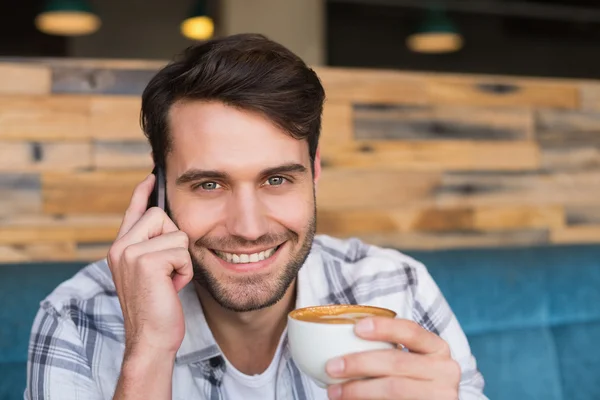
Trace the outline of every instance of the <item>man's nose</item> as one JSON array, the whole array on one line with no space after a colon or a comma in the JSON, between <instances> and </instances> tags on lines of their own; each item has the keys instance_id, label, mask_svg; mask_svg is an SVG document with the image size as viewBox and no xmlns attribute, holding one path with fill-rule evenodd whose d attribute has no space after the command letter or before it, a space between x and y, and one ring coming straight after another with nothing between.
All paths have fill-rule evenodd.
<instances>
[{"instance_id":1,"label":"man's nose","mask_svg":"<svg viewBox=\"0 0 600 400\"><path fill-rule=\"evenodd\" d=\"M228 205L227 214L227 227L230 234L252 241L256 240L268 232L268 225L264 207L257 193L253 190L247 188L238 191L233 194Z\"/></svg>"}]
</instances>

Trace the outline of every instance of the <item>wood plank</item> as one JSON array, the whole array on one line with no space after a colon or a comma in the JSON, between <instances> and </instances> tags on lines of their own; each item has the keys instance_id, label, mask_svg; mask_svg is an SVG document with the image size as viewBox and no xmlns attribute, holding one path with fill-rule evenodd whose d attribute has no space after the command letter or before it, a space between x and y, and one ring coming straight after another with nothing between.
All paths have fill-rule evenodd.
<instances>
[{"instance_id":1,"label":"wood plank","mask_svg":"<svg viewBox=\"0 0 600 400\"><path fill-rule=\"evenodd\" d=\"M562 149L579 147L600 146L600 113L565 110L538 110L536 113L536 137L543 148Z\"/></svg>"},{"instance_id":2,"label":"wood plank","mask_svg":"<svg viewBox=\"0 0 600 400\"><path fill-rule=\"evenodd\" d=\"M42 185L43 207L44 212L50 214L122 214L128 206L134 187L148 175L149 171L127 171L107 171L60 173L46 173L42 175Z\"/></svg>"},{"instance_id":3,"label":"wood plank","mask_svg":"<svg viewBox=\"0 0 600 400\"><path fill-rule=\"evenodd\" d=\"M320 232L333 235L357 235L367 233L431 232L492 231L523 230L541 228L563 228L565 219L563 207L559 205L548 205L546 206L510 206L469 208L465 207L444 208L422 207L409 207L382 209L332 210L318 210L318 228Z\"/></svg>"},{"instance_id":4,"label":"wood plank","mask_svg":"<svg viewBox=\"0 0 600 400\"><path fill-rule=\"evenodd\" d=\"M322 153L328 153L335 150L338 145L344 143L349 143L353 141L354 133L353 112L354 114L353 105L349 102L335 102L327 101L324 107L322 118L322 125L319 143Z\"/></svg>"},{"instance_id":5,"label":"wood plank","mask_svg":"<svg viewBox=\"0 0 600 400\"><path fill-rule=\"evenodd\" d=\"M331 152L323 155L324 161L328 166L371 169L375 168L386 169L396 169L422 171L468 170L516 171L538 169L540 165L539 149L534 142L487 142L453 141L359 141L351 145L337 147L335 152Z\"/></svg>"},{"instance_id":6,"label":"wood plank","mask_svg":"<svg viewBox=\"0 0 600 400\"><path fill-rule=\"evenodd\" d=\"M0 96L0 140L41 140L82 140L89 137L89 103L87 97L58 95L48 96L6 96Z\"/></svg>"},{"instance_id":7,"label":"wood plank","mask_svg":"<svg viewBox=\"0 0 600 400\"><path fill-rule=\"evenodd\" d=\"M340 236L383 233L391 233L419 231L429 231L436 232L471 229L473 223L473 211L465 208L441 209L428 208L424 209L414 208L398 208L380 209L336 210L318 209L318 232L331 235Z\"/></svg>"},{"instance_id":8,"label":"wood plank","mask_svg":"<svg viewBox=\"0 0 600 400\"><path fill-rule=\"evenodd\" d=\"M96 141L93 145L93 166L97 169L152 169L153 163L151 152L151 148L148 142L144 141Z\"/></svg>"},{"instance_id":9,"label":"wood plank","mask_svg":"<svg viewBox=\"0 0 600 400\"><path fill-rule=\"evenodd\" d=\"M591 147L585 148L562 148L542 149L541 154L541 166L543 171L559 171L564 173L580 171L587 171L600 170L600 147Z\"/></svg>"},{"instance_id":10,"label":"wood plank","mask_svg":"<svg viewBox=\"0 0 600 400\"><path fill-rule=\"evenodd\" d=\"M454 207L458 206L471 207L509 205L533 205L552 204L573 205L595 203L600 196L600 172L553 173L519 172L511 173L445 173L442 182L430 200L440 207Z\"/></svg>"},{"instance_id":11,"label":"wood plank","mask_svg":"<svg viewBox=\"0 0 600 400\"><path fill-rule=\"evenodd\" d=\"M153 70L155 71L167 65L168 60L123 59L83 58L57 57L59 58L47 57L11 56L2 56L0 59L1 62L7 62L16 63L20 65L40 65L52 67L66 67L84 69L96 68L125 70L129 69L138 70Z\"/></svg>"},{"instance_id":12,"label":"wood plank","mask_svg":"<svg viewBox=\"0 0 600 400\"><path fill-rule=\"evenodd\" d=\"M69 170L91 167L92 161L91 146L89 142L16 142L0 141L0 172L10 171L27 172L36 171Z\"/></svg>"},{"instance_id":13,"label":"wood plank","mask_svg":"<svg viewBox=\"0 0 600 400\"><path fill-rule=\"evenodd\" d=\"M74 67L54 65L52 69L52 87L51 89L53 93L72 93L130 95L141 95L151 78L158 72L154 70L138 69L117 69L94 67L89 68L77 66Z\"/></svg>"},{"instance_id":14,"label":"wood plank","mask_svg":"<svg viewBox=\"0 0 600 400\"><path fill-rule=\"evenodd\" d=\"M0 94L46 94L50 92L51 84L51 71L49 67L40 65L23 64L13 63L6 63L4 62L0 64Z\"/></svg>"},{"instance_id":15,"label":"wood plank","mask_svg":"<svg viewBox=\"0 0 600 400\"><path fill-rule=\"evenodd\" d=\"M477 140L489 141L528 140L532 139L533 123L533 113L528 109L498 109L477 107L447 106L375 105L360 104L355 106L355 127L357 139L414 140Z\"/></svg>"},{"instance_id":16,"label":"wood plank","mask_svg":"<svg viewBox=\"0 0 600 400\"><path fill-rule=\"evenodd\" d=\"M600 243L600 224L598 225L568 227L561 230L552 231L551 236L551 243L556 244L573 244L596 243Z\"/></svg>"},{"instance_id":17,"label":"wood plank","mask_svg":"<svg viewBox=\"0 0 600 400\"><path fill-rule=\"evenodd\" d=\"M581 82L580 87L581 105L581 109L587 111L600 111L600 83L594 82Z\"/></svg>"},{"instance_id":18,"label":"wood plank","mask_svg":"<svg viewBox=\"0 0 600 400\"><path fill-rule=\"evenodd\" d=\"M396 233L370 234L354 235L370 244L407 251L412 250L431 250L484 248L507 247L530 246L547 244L549 240L549 233L545 230L529 230L525 231L476 232L442 233Z\"/></svg>"},{"instance_id":19,"label":"wood plank","mask_svg":"<svg viewBox=\"0 0 600 400\"><path fill-rule=\"evenodd\" d=\"M584 204L580 204L573 206L569 206L565 209L567 225L571 227L586 225L600 225L600 202L594 202L596 203Z\"/></svg>"},{"instance_id":20,"label":"wood plank","mask_svg":"<svg viewBox=\"0 0 600 400\"><path fill-rule=\"evenodd\" d=\"M76 246L75 252L74 259L80 261L87 261L92 262L106 258L112 242L105 243L81 243Z\"/></svg>"},{"instance_id":21,"label":"wood plank","mask_svg":"<svg viewBox=\"0 0 600 400\"><path fill-rule=\"evenodd\" d=\"M474 209L473 222L473 230L479 230L491 231L498 230L520 230L540 228L559 229L564 228L566 219L564 207L559 204L543 204L534 206L528 205L524 205L488 207L477 207Z\"/></svg>"},{"instance_id":22,"label":"wood plank","mask_svg":"<svg viewBox=\"0 0 600 400\"><path fill-rule=\"evenodd\" d=\"M363 102L413 104L427 104L427 95L423 81L409 73L387 70L371 70L355 68L334 68L328 67L315 69L325 89L326 95L329 100L351 102Z\"/></svg>"},{"instance_id":23,"label":"wood plank","mask_svg":"<svg viewBox=\"0 0 600 400\"><path fill-rule=\"evenodd\" d=\"M547 107L571 109L579 108L579 90L575 84L569 85L549 81L531 80L506 77L489 78L475 75L455 76L447 75L427 78L426 88L430 104L486 106L515 108L513 107Z\"/></svg>"},{"instance_id":24,"label":"wood plank","mask_svg":"<svg viewBox=\"0 0 600 400\"><path fill-rule=\"evenodd\" d=\"M90 99L90 133L93 138L103 140L135 140L144 141L146 140L140 126L139 120L141 101L140 97L122 96L95 96Z\"/></svg>"},{"instance_id":25,"label":"wood plank","mask_svg":"<svg viewBox=\"0 0 600 400\"><path fill-rule=\"evenodd\" d=\"M419 203L430 196L440 181L439 175L434 173L415 173L400 171L380 171L352 170L329 168L325 168L317 187L317 205L320 210L344 210L362 207L372 209L414 204Z\"/></svg>"},{"instance_id":26,"label":"wood plank","mask_svg":"<svg viewBox=\"0 0 600 400\"><path fill-rule=\"evenodd\" d=\"M26 262L31 260L26 253L22 249L16 248L13 246L6 246L0 245L0 263L11 263Z\"/></svg>"},{"instance_id":27,"label":"wood plank","mask_svg":"<svg viewBox=\"0 0 600 400\"><path fill-rule=\"evenodd\" d=\"M61 218L45 216L28 216L28 218L15 218L4 220L0 226L0 245L28 245L34 243L38 245L50 243L85 243L106 242L114 240L121 222L121 217L115 216L87 216L80 218L75 217Z\"/></svg>"},{"instance_id":28,"label":"wood plank","mask_svg":"<svg viewBox=\"0 0 600 400\"><path fill-rule=\"evenodd\" d=\"M34 213L40 212L42 203L41 198L41 187L39 175L35 174L7 173L0 173L0 220L5 217L9 216Z\"/></svg>"},{"instance_id":29,"label":"wood plank","mask_svg":"<svg viewBox=\"0 0 600 400\"><path fill-rule=\"evenodd\" d=\"M52 261L70 261L76 258L75 244L66 242L64 243L50 243L19 245L0 245L0 263L13 262L28 262L39 261L43 262Z\"/></svg>"}]
</instances>

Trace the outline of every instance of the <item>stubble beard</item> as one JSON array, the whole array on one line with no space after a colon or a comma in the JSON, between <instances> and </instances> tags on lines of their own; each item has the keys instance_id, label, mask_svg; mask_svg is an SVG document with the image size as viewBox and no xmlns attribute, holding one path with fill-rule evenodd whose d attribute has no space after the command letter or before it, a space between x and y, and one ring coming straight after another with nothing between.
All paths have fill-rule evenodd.
<instances>
[{"instance_id":1,"label":"stubble beard","mask_svg":"<svg viewBox=\"0 0 600 400\"><path fill-rule=\"evenodd\" d=\"M221 307L236 312L249 312L269 307L277 303L283 298L290 286L294 281L310 253L316 230L316 208L313 208L313 215L306 227L304 240L299 248L291 256L288 262L281 268L268 275L262 274L235 279L235 282L221 282L203 263L203 256L190 252L194 273L194 281L207 291ZM253 244L278 244L285 240L288 247L296 248L299 241L299 235L289 229L284 235L268 235ZM210 244L205 245L206 239L200 239L193 245L199 247L210 248ZM232 243L240 243L240 240L231 238Z\"/></svg>"}]
</instances>

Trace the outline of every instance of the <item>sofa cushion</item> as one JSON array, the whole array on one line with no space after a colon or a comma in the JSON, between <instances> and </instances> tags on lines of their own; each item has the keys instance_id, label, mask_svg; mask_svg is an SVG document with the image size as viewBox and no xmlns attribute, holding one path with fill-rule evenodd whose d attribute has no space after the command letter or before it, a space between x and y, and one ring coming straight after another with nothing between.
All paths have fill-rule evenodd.
<instances>
[{"instance_id":1,"label":"sofa cushion","mask_svg":"<svg viewBox=\"0 0 600 400\"><path fill-rule=\"evenodd\" d=\"M583 323L560 326L552 328L555 338L562 381L564 399L573 400L579 400L600 399L600 348L598 344L600 336L600 322L594 323Z\"/></svg>"},{"instance_id":2,"label":"sofa cushion","mask_svg":"<svg viewBox=\"0 0 600 400\"><path fill-rule=\"evenodd\" d=\"M8 363L0 363L0 399L5 400L22 400L23 398L26 382L26 362L12 362Z\"/></svg>"},{"instance_id":3,"label":"sofa cushion","mask_svg":"<svg viewBox=\"0 0 600 400\"><path fill-rule=\"evenodd\" d=\"M473 353L477 359L479 368L486 381L485 394L491 399L523 399L566 400L571 398L562 396L561 377L554 339L550 329L542 328L522 329L471 335L469 339Z\"/></svg>"},{"instance_id":4,"label":"sofa cushion","mask_svg":"<svg viewBox=\"0 0 600 400\"><path fill-rule=\"evenodd\" d=\"M426 265L456 314L466 333L471 334L548 326L575 322L600 321L600 289L600 245L578 245L505 249L450 250L434 252L406 252Z\"/></svg>"}]
</instances>

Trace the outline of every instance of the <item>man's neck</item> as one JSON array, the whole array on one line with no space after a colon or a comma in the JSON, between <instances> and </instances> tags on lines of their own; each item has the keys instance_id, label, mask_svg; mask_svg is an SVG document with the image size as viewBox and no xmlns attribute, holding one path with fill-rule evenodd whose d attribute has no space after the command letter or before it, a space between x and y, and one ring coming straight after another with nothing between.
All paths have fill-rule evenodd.
<instances>
[{"instance_id":1,"label":"man's neck","mask_svg":"<svg viewBox=\"0 0 600 400\"><path fill-rule=\"evenodd\" d=\"M205 316L208 325L215 339L228 361L241 372L248 375L260 374L265 371L272 361L277 349L282 334L287 324L287 315L294 307L295 297L295 281L281 300L274 305L264 309L242 313L235 312L222 308L207 291L198 285L195 285Z\"/></svg>"}]
</instances>

